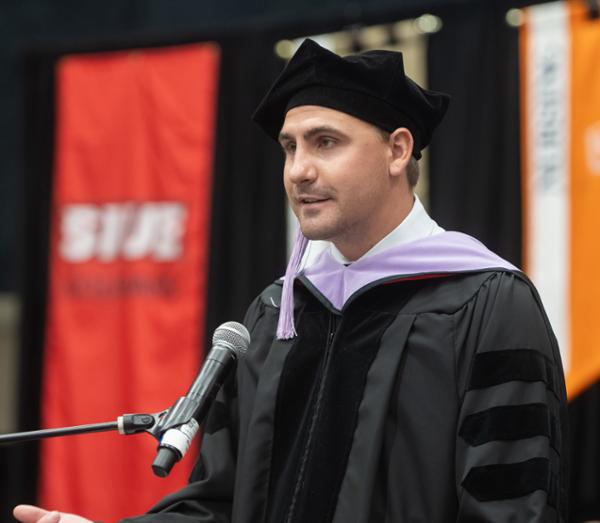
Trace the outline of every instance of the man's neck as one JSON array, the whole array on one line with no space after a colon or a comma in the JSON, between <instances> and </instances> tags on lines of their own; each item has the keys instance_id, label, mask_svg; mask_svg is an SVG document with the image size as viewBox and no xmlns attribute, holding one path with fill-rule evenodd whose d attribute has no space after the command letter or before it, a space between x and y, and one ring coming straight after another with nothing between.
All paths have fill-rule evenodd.
<instances>
[{"instance_id":1,"label":"man's neck","mask_svg":"<svg viewBox=\"0 0 600 523\"><path fill-rule=\"evenodd\" d=\"M415 201L412 209L408 216L403 220L401 224L369 250L363 254L361 258L369 257L398 245L411 242L425 237L440 233L444 231L436 222L429 217L418 197L415 197ZM338 262L346 265L356 260L351 261L340 252L334 244L328 244L332 255Z\"/></svg>"},{"instance_id":2,"label":"man's neck","mask_svg":"<svg viewBox=\"0 0 600 523\"><path fill-rule=\"evenodd\" d=\"M357 241L353 238L345 241L333 241L332 243L345 259L351 262L357 261L377 245L381 241L400 226L410 214L414 206L415 198L411 190L406 199L406 204L400 205L394 210L395 212L389 214L390 218L385 222L378 224L376 231L369 234L363 234L363 241Z\"/></svg>"}]
</instances>

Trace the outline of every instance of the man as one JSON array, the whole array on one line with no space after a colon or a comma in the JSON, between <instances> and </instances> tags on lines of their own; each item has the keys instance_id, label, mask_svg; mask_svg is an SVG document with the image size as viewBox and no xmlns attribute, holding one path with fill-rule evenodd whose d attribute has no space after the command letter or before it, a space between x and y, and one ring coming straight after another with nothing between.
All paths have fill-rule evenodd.
<instances>
[{"instance_id":1,"label":"man","mask_svg":"<svg viewBox=\"0 0 600 523\"><path fill-rule=\"evenodd\" d=\"M163 499L147 514L134 519L139 523L172 522L303 523L494 521L562 521L566 512L566 399L557 345L537 294L527 277L466 235L445 232L428 217L412 190L416 180L415 163L447 108L448 96L421 89L404 75L401 54L377 51L342 59L308 40L302 45L254 115L256 122L282 145L285 154L284 185L301 227L284 281L271 285L252 303L245 320L253 341L234 376L223 388L204 427L203 448L187 487ZM82 518L18 506L14 514L24 523L75 523ZM315 257L305 252L309 240L328 240L332 245Z\"/></svg>"}]
</instances>

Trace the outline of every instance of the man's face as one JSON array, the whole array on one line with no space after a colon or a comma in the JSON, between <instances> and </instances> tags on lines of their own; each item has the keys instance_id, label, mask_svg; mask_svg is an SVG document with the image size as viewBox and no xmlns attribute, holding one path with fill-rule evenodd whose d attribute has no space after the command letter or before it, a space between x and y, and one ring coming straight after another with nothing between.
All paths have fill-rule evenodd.
<instances>
[{"instance_id":1,"label":"man's face","mask_svg":"<svg viewBox=\"0 0 600 523\"><path fill-rule=\"evenodd\" d=\"M342 112L319 106L299 106L288 111L280 136L280 141L285 153L284 182L291 206L299 220L303 234L310 240L331 240L346 257L354 245L368 244L360 256L387 234L390 228L388 213L391 195L389 169L392 156L390 145L386 143L371 124Z\"/></svg>"}]
</instances>

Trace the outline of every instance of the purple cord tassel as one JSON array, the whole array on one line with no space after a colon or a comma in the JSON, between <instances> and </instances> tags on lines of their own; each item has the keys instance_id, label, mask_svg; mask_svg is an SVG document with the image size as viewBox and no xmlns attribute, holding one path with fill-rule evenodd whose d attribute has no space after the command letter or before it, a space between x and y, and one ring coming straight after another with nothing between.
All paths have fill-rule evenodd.
<instances>
[{"instance_id":1,"label":"purple cord tassel","mask_svg":"<svg viewBox=\"0 0 600 523\"><path fill-rule=\"evenodd\" d=\"M294 307L293 286L294 280L308 244L308 240L304 237L298 224L293 248L286 270L283 287L277 331L277 339L291 339L297 335L294 323Z\"/></svg>"}]
</instances>

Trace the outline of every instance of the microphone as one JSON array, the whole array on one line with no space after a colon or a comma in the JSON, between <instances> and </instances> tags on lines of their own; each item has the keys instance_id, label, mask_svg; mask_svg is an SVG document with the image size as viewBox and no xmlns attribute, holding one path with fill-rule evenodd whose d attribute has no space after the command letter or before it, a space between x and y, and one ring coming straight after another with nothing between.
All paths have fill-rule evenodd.
<instances>
[{"instance_id":1,"label":"microphone","mask_svg":"<svg viewBox=\"0 0 600 523\"><path fill-rule=\"evenodd\" d=\"M246 353L250 342L250 336L248 330L238 322L226 322L215 330L212 341L212 347L200 370L185 397L179 398L173 406L161 420L158 430L163 433L157 451L157 455L152 465L153 473L160 477L167 477L172 468L185 454L198 428L211 406L220 388L239 357Z\"/></svg>"}]
</instances>

